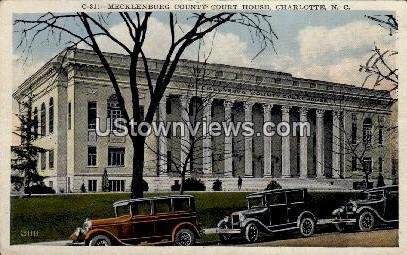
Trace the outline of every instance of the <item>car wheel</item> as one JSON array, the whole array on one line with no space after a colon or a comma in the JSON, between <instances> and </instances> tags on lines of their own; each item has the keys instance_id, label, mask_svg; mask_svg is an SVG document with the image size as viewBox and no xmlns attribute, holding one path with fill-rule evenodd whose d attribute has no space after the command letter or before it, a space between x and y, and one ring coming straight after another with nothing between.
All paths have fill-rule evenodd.
<instances>
[{"instance_id":1,"label":"car wheel","mask_svg":"<svg viewBox=\"0 0 407 255\"><path fill-rule=\"evenodd\" d=\"M359 216L358 221L359 228L360 230L365 232L370 231L374 228L375 220L375 218L371 211L365 211Z\"/></svg>"},{"instance_id":2,"label":"car wheel","mask_svg":"<svg viewBox=\"0 0 407 255\"><path fill-rule=\"evenodd\" d=\"M246 226L245 231L245 238L247 242L252 243L256 242L258 238L259 234L259 231L257 225L254 223L250 223Z\"/></svg>"},{"instance_id":3,"label":"car wheel","mask_svg":"<svg viewBox=\"0 0 407 255\"><path fill-rule=\"evenodd\" d=\"M195 241L196 240L195 235L191 230L183 228L178 231L175 236L175 245L180 246L190 246L194 245Z\"/></svg>"},{"instance_id":4,"label":"car wheel","mask_svg":"<svg viewBox=\"0 0 407 255\"><path fill-rule=\"evenodd\" d=\"M300 233L301 235L305 237L310 237L308 236L314 235L313 234L315 230L315 221L310 217L303 217L300 222L300 227L299 225Z\"/></svg>"},{"instance_id":5,"label":"car wheel","mask_svg":"<svg viewBox=\"0 0 407 255\"><path fill-rule=\"evenodd\" d=\"M111 242L109 238L104 235L96 235L90 240L89 245L90 246L111 246Z\"/></svg>"}]
</instances>

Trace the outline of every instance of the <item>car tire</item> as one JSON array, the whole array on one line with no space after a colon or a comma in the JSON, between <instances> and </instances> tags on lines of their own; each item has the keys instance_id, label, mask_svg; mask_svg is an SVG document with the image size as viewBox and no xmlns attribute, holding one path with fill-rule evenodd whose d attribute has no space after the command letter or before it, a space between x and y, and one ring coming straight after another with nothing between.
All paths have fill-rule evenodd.
<instances>
[{"instance_id":1,"label":"car tire","mask_svg":"<svg viewBox=\"0 0 407 255\"><path fill-rule=\"evenodd\" d=\"M249 223L245 228L244 235L245 233L245 240L249 243L253 243L257 241L259 234L259 230L256 224L254 223Z\"/></svg>"},{"instance_id":2,"label":"car tire","mask_svg":"<svg viewBox=\"0 0 407 255\"><path fill-rule=\"evenodd\" d=\"M111 241L107 236L103 235L95 235L89 242L89 246L111 246Z\"/></svg>"},{"instance_id":3,"label":"car tire","mask_svg":"<svg viewBox=\"0 0 407 255\"><path fill-rule=\"evenodd\" d=\"M174 244L177 246L191 246L195 244L196 239L195 234L190 230L185 228L181 228L183 229L178 230L175 236L175 239Z\"/></svg>"},{"instance_id":4,"label":"car tire","mask_svg":"<svg viewBox=\"0 0 407 255\"><path fill-rule=\"evenodd\" d=\"M358 218L358 225L360 230L364 232L367 232L373 230L375 223L375 217L372 212L368 211L364 211L363 214L362 212Z\"/></svg>"},{"instance_id":5,"label":"car tire","mask_svg":"<svg viewBox=\"0 0 407 255\"><path fill-rule=\"evenodd\" d=\"M315 222L313 218L305 216L305 217L302 218L299 225L300 234L304 237L308 237L313 235L315 230Z\"/></svg>"}]
</instances>

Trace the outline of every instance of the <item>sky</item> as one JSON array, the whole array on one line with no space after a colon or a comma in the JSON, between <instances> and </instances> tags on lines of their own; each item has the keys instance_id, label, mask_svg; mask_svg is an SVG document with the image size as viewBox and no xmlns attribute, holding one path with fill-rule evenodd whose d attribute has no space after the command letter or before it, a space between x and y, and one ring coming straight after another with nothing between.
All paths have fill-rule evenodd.
<instances>
[{"instance_id":1,"label":"sky","mask_svg":"<svg viewBox=\"0 0 407 255\"><path fill-rule=\"evenodd\" d=\"M211 50L209 62L219 63L293 73L294 76L349 84L360 86L366 74L358 72L359 65L365 63L375 45L387 48L394 48L395 36L389 36L389 31L379 26L364 15L386 14L390 13L377 11L373 12L357 11L330 12L282 11L274 11L268 13L274 31L279 38L274 41L275 51L270 47L258 57L253 59L259 49L258 44L254 41L247 30L235 24L227 24L205 38L205 44L202 51L207 53ZM14 47L13 52L14 61L13 68L13 86L17 86L66 46L65 42L71 38L62 37L62 43L55 43L55 40L47 41L45 35L39 36L32 48L32 53L27 55L17 46L21 39L21 35L18 31L22 27L14 27L13 43ZM168 13L154 13L150 19L148 33L144 47L147 57L154 58L163 58L169 43L170 35L168 23ZM117 16L111 16L108 22L109 31L127 45L132 44L125 25ZM98 41L104 51L123 53L120 49L110 41L101 37ZM192 25L187 12L177 13L178 22L183 31ZM197 60L197 44L185 51L182 58ZM14 19L32 19L41 14L15 14ZM80 33L82 29L77 23L65 23L64 26ZM178 36L182 32L178 28ZM21 61L27 57L27 61Z\"/></svg>"}]
</instances>

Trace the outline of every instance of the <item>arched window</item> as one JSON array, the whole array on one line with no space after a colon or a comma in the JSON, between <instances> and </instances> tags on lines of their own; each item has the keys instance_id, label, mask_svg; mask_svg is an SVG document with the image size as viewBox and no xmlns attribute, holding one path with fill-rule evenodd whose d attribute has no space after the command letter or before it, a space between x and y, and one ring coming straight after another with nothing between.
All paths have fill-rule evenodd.
<instances>
[{"instance_id":1,"label":"arched window","mask_svg":"<svg viewBox=\"0 0 407 255\"><path fill-rule=\"evenodd\" d=\"M37 138L38 136L38 111L37 107L35 107L33 113L33 129L34 137Z\"/></svg>"},{"instance_id":2,"label":"arched window","mask_svg":"<svg viewBox=\"0 0 407 255\"><path fill-rule=\"evenodd\" d=\"M46 134L46 110L45 103L42 103L41 107L40 118L40 130L41 136L45 136Z\"/></svg>"},{"instance_id":3,"label":"arched window","mask_svg":"<svg viewBox=\"0 0 407 255\"><path fill-rule=\"evenodd\" d=\"M49 130L49 134L53 133L54 123L54 106L53 99L51 96L49 103L49 124L48 128Z\"/></svg>"},{"instance_id":4,"label":"arched window","mask_svg":"<svg viewBox=\"0 0 407 255\"><path fill-rule=\"evenodd\" d=\"M371 143L372 131L372 120L370 118L366 118L363 122L363 141L365 144L369 144Z\"/></svg>"},{"instance_id":5,"label":"arched window","mask_svg":"<svg viewBox=\"0 0 407 255\"><path fill-rule=\"evenodd\" d=\"M122 114L119 103L118 104L117 96L115 95L113 95L108 99L107 104L107 115L110 122L110 130L118 130L118 127L115 126L114 123L116 119L122 118Z\"/></svg>"}]
</instances>

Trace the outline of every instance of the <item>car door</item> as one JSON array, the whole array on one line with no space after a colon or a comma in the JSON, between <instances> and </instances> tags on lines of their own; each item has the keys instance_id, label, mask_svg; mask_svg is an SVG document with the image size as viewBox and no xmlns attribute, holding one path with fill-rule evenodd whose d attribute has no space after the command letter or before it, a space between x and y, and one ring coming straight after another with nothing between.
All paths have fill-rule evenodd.
<instances>
[{"instance_id":1,"label":"car door","mask_svg":"<svg viewBox=\"0 0 407 255\"><path fill-rule=\"evenodd\" d=\"M385 216L384 214L386 220L398 220L399 214L399 199L398 188L391 188L386 191L386 193L385 214Z\"/></svg>"},{"instance_id":2,"label":"car door","mask_svg":"<svg viewBox=\"0 0 407 255\"><path fill-rule=\"evenodd\" d=\"M131 221L132 229L132 239L138 242L149 241L154 235L154 227L156 219L155 215L153 215L152 206L152 202L149 200L143 200L132 203L131 207L132 211L132 223Z\"/></svg>"},{"instance_id":3,"label":"car door","mask_svg":"<svg viewBox=\"0 0 407 255\"><path fill-rule=\"evenodd\" d=\"M167 240L169 241L171 237L173 227L176 216L171 207L171 200L170 198L166 198L164 199L158 199L154 201L154 210L156 218L155 229L155 236L157 240L161 242Z\"/></svg>"},{"instance_id":4,"label":"car door","mask_svg":"<svg viewBox=\"0 0 407 255\"><path fill-rule=\"evenodd\" d=\"M304 190L291 190L286 193L287 195L287 206L288 220L290 223L294 223L296 224L298 217L303 210L304 210L305 204L304 194Z\"/></svg>"},{"instance_id":5,"label":"car door","mask_svg":"<svg viewBox=\"0 0 407 255\"><path fill-rule=\"evenodd\" d=\"M287 223L287 208L286 197L285 192L280 191L278 192L274 192L266 194L266 202L268 207L269 213L269 222L270 228L275 230L276 229L285 228L285 227Z\"/></svg>"}]
</instances>

